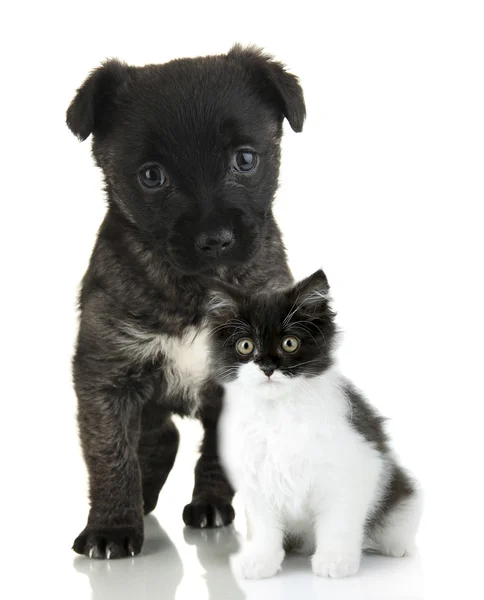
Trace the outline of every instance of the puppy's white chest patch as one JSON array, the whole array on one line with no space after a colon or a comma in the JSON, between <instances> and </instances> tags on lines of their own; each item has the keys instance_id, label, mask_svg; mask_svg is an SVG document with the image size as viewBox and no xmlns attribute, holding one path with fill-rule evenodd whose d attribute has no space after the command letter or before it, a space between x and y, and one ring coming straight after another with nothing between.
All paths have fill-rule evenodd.
<instances>
[{"instance_id":1,"label":"puppy's white chest patch","mask_svg":"<svg viewBox=\"0 0 484 600\"><path fill-rule=\"evenodd\" d=\"M175 337L163 335L158 335L161 351L166 360L165 369L169 393L189 392L197 393L200 387L205 381L209 373L209 356L208 333L207 329L188 328L181 337Z\"/></svg>"},{"instance_id":2,"label":"puppy's white chest patch","mask_svg":"<svg viewBox=\"0 0 484 600\"><path fill-rule=\"evenodd\" d=\"M126 331L129 335L129 350L135 354L137 358L147 360L163 357L163 371L169 395L184 395L192 405L192 410L196 410L198 403L198 393L202 384L208 379L210 366L209 357L209 345L208 341L209 329L205 327L188 327L179 337L165 334L156 334L142 332L130 326Z\"/></svg>"}]
</instances>

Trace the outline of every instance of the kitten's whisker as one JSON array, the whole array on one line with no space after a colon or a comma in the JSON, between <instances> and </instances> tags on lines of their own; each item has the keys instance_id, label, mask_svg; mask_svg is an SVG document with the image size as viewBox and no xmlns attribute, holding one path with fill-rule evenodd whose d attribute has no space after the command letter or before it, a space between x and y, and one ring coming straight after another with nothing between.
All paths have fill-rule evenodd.
<instances>
[{"instance_id":1,"label":"kitten's whisker","mask_svg":"<svg viewBox=\"0 0 484 600\"><path fill-rule=\"evenodd\" d=\"M326 409L323 402L322 403L321 399L314 391L309 385L309 384L302 379L297 379L296 381L301 389L306 392L307 395L314 400L315 400L315 405L322 407L326 413Z\"/></svg>"},{"instance_id":2,"label":"kitten's whisker","mask_svg":"<svg viewBox=\"0 0 484 600\"><path fill-rule=\"evenodd\" d=\"M230 382L236 375L236 371L229 373L224 373L223 375L215 376L215 380L222 384Z\"/></svg>"},{"instance_id":3,"label":"kitten's whisker","mask_svg":"<svg viewBox=\"0 0 484 600\"><path fill-rule=\"evenodd\" d=\"M239 325L232 325L229 323L225 323L227 324L220 325L212 329L209 333L209 339L216 333L224 329L240 327Z\"/></svg>"},{"instance_id":4,"label":"kitten's whisker","mask_svg":"<svg viewBox=\"0 0 484 600\"><path fill-rule=\"evenodd\" d=\"M290 320L304 304L304 300L302 301L295 307L296 304L299 299L299 295L298 295L288 314L285 318L283 322L283 326L285 326Z\"/></svg>"},{"instance_id":5,"label":"kitten's whisker","mask_svg":"<svg viewBox=\"0 0 484 600\"><path fill-rule=\"evenodd\" d=\"M232 318L227 321L223 324L220 325L212 329L209 334L209 338L213 336L217 332L226 328L236 328L248 330L249 328L249 324L240 319Z\"/></svg>"},{"instance_id":6,"label":"kitten's whisker","mask_svg":"<svg viewBox=\"0 0 484 600\"><path fill-rule=\"evenodd\" d=\"M250 328L250 324L247 322L241 319L236 318L232 318L227 322L234 323L241 325L241 326L246 328Z\"/></svg>"},{"instance_id":7,"label":"kitten's whisker","mask_svg":"<svg viewBox=\"0 0 484 600\"><path fill-rule=\"evenodd\" d=\"M288 369L292 369L300 367L300 366L315 362L317 362L318 359L313 359L311 360L306 361L290 366L284 368Z\"/></svg>"},{"instance_id":8,"label":"kitten's whisker","mask_svg":"<svg viewBox=\"0 0 484 600\"><path fill-rule=\"evenodd\" d=\"M323 350L316 340L315 338L312 334L306 327L302 325L299 325L295 327L290 327L293 329L297 329L299 328L306 332L313 340L317 347ZM323 338L324 340L324 335Z\"/></svg>"},{"instance_id":9,"label":"kitten's whisker","mask_svg":"<svg viewBox=\"0 0 484 600\"><path fill-rule=\"evenodd\" d=\"M299 295L298 295L295 300L288 313L283 321L283 325L289 320L291 313L299 298Z\"/></svg>"},{"instance_id":10,"label":"kitten's whisker","mask_svg":"<svg viewBox=\"0 0 484 600\"><path fill-rule=\"evenodd\" d=\"M306 323L314 327L318 330L320 334L323 338L326 344L326 340L324 335L320 328L315 324L313 322L306 320L302 320L304 321L296 321L296 322L292 324L290 324L295 326L297 325ZM309 330L308 333L310 333Z\"/></svg>"},{"instance_id":11,"label":"kitten's whisker","mask_svg":"<svg viewBox=\"0 0 484 600\"><path fill-rule=\"evenodd\" d=\"M225 341L223 345L223 347L227 346L230 341L236 336L242 336L246 330L243 329L239 326Z\"/></svg>"},{"instance_id":12,"label":"kitten's whisker","mask_svg":"<svg viewBox=\"0 0 484 600\"><path fill-rule=\"evenodd\" d=\"M238 370L238 367L234 366L232 367L226 368L225 370L221 371L216 370L214 371L214 375L217 377L221 377L227 374L229 374Z\"/></svg>"},{"instance_id":13,"label":"kitten's whisker","mask_svg":"<svg viewBox=\"0 0 484 600\"><path fill-rule=\"evenodd\" d=\"M233 371L238 369L238 365L231 365L233 366L226 367L220 366L222 367L215 368L214 367L213 372L215 375L219 375Z\"/></svg>"}]
</instances>

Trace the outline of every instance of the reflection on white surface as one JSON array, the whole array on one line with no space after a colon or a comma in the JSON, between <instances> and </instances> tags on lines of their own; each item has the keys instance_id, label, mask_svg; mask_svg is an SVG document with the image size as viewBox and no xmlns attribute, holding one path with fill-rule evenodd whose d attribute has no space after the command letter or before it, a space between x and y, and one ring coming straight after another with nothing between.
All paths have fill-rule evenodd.
<instances>
[{"instance_id":1,"label":"reflection on white surface","mask_svg":"<svg viewBox=\"0 0 484 600\"><path fill-rule=\"evenodd\" d=\"M241 600L246 597L236 580L230 564L230 557L240 549L241 545L239 536L232 525L224 528L208 530L198 530L185 527L184 532L184 539L187 544L196 546L198 560L206 573L205 577L208 594L208 598L216 600L227 598Z\"/></svg>"},{"instance_id":2,"label":"reflection on white surface","mask_svg":"<svg viewBox=\"0 0 484 600\"><path fill-rule=\"evenodd\" d=\"M183 567L181 559L174 545L153 516L145 519L146 539L142 555L136 558L130 558L109 561L101 560L93 560L79 556L74 559L74 565L77 571L88 576L92 591L92 600L102 600L115 597L120 600L137 598L141 597L174 598L179 584L183 576Z\"/></svg>"},{"instance_id":3,"label":"reflection on white surface","mask_svg":"<svg viewBox=\"0 0 484 600\"><path fill-rule=\"evenodd\" d=\"M356 577L343 580L328 580L318 578L311 573L309 559L301 556L291 556L284 561L282 573L268 580L258 581L246 581L240 578L235 554L240 550L242 539L233 526L215 530L197 530L185 528L175 544L161 527L153 515L145 520L146 540L142 555L135 558L109 561L91 560L84 557L75 557L74 564L76 571L88 577L92 592L91 600L129 599L158 600L205 598L212 600L269 600L273 598L292 600L296 598L318 598L370 600L420 599L424 597L419 557L399 559L370 555L364 556L360 572Z\"/></svg>"}]
</instances>

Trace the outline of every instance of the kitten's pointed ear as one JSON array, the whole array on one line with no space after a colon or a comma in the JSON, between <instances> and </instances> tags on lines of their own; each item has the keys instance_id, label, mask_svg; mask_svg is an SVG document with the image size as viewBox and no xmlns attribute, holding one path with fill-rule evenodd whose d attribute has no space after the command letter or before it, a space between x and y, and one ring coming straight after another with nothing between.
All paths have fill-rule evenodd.
<instances>
[{"instance_id":1,"label":"kitten's pointed ear","mask_svg":"<svg viewBox=\"0 0 484 600\"><path fill-rule=\"evenodd\" d=\"M302 131L306 113L303 91L296 76L286 71L285 65L275 60L256 46L243 47L237 43L228 54L228 58L233 58L246 64L258 86L259 90L271 103L276 105L287 120L294 131L298 133Z\"/></svg>"},{"instance_id":2,"label":"kitten's pointed ear","mask_svg":"<svg viewBox=\"0 0 484 600\"><path fill-rule=\"evenodd\" d=\"M297 294L300 304L306 308L320 306L327 303L329 300L329 286L327 278L324 272L320 269L308 277L297 284L294 288Z\"/></svg>"},{"instance_id":3,"label":"kitten's pointed ear","mask_svg":"<svg viewBox=\"0 0 484 600\"><path fill-rule=\"evenodd\" d=\"M229 287L219 285L217 288L210 291L208 296L208 300L206 306L206 310L209 317L217 319L228 319L235 315L237 310L237 303Z\"/></svg>"},{"instance_id":4,"label":"kitten's pointed ear","mask_svg":"<svg viewBox=\"0 0 484 600\"><path fill-rule=\"evenodd\" d=\"M118 90L128 80L130 73L130 67L114 58L103 63L101 67L93 70L78 90L66 112L66 122L70 130L83 142L92 133L97 133L108 125L115 97Z\"/></svg>"}]
</instances>

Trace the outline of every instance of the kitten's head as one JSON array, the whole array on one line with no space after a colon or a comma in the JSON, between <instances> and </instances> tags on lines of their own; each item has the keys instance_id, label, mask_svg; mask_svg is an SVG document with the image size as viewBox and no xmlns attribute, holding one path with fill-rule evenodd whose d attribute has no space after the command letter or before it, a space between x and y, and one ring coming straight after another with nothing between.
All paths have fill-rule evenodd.
<instances>
[{"instance_id":1,"label":"kitten's head","mask_svg":"<svg viewBox=\"0 0 484 600\"><path fill-rule=\"evenodd\" d=\"M286 290L248 296L242 295L236 290L226 288L213 294L208 307L212 325L212 353L216 376L223 384L236 380L250 387L256 387L261 394L270 397L283 392L282 386L296 386L297 379L318 376L332 365L336 331L333 312L330 307L329 288L325 274L320 270L308 278Z\"/></svg>"}]
</instances>

